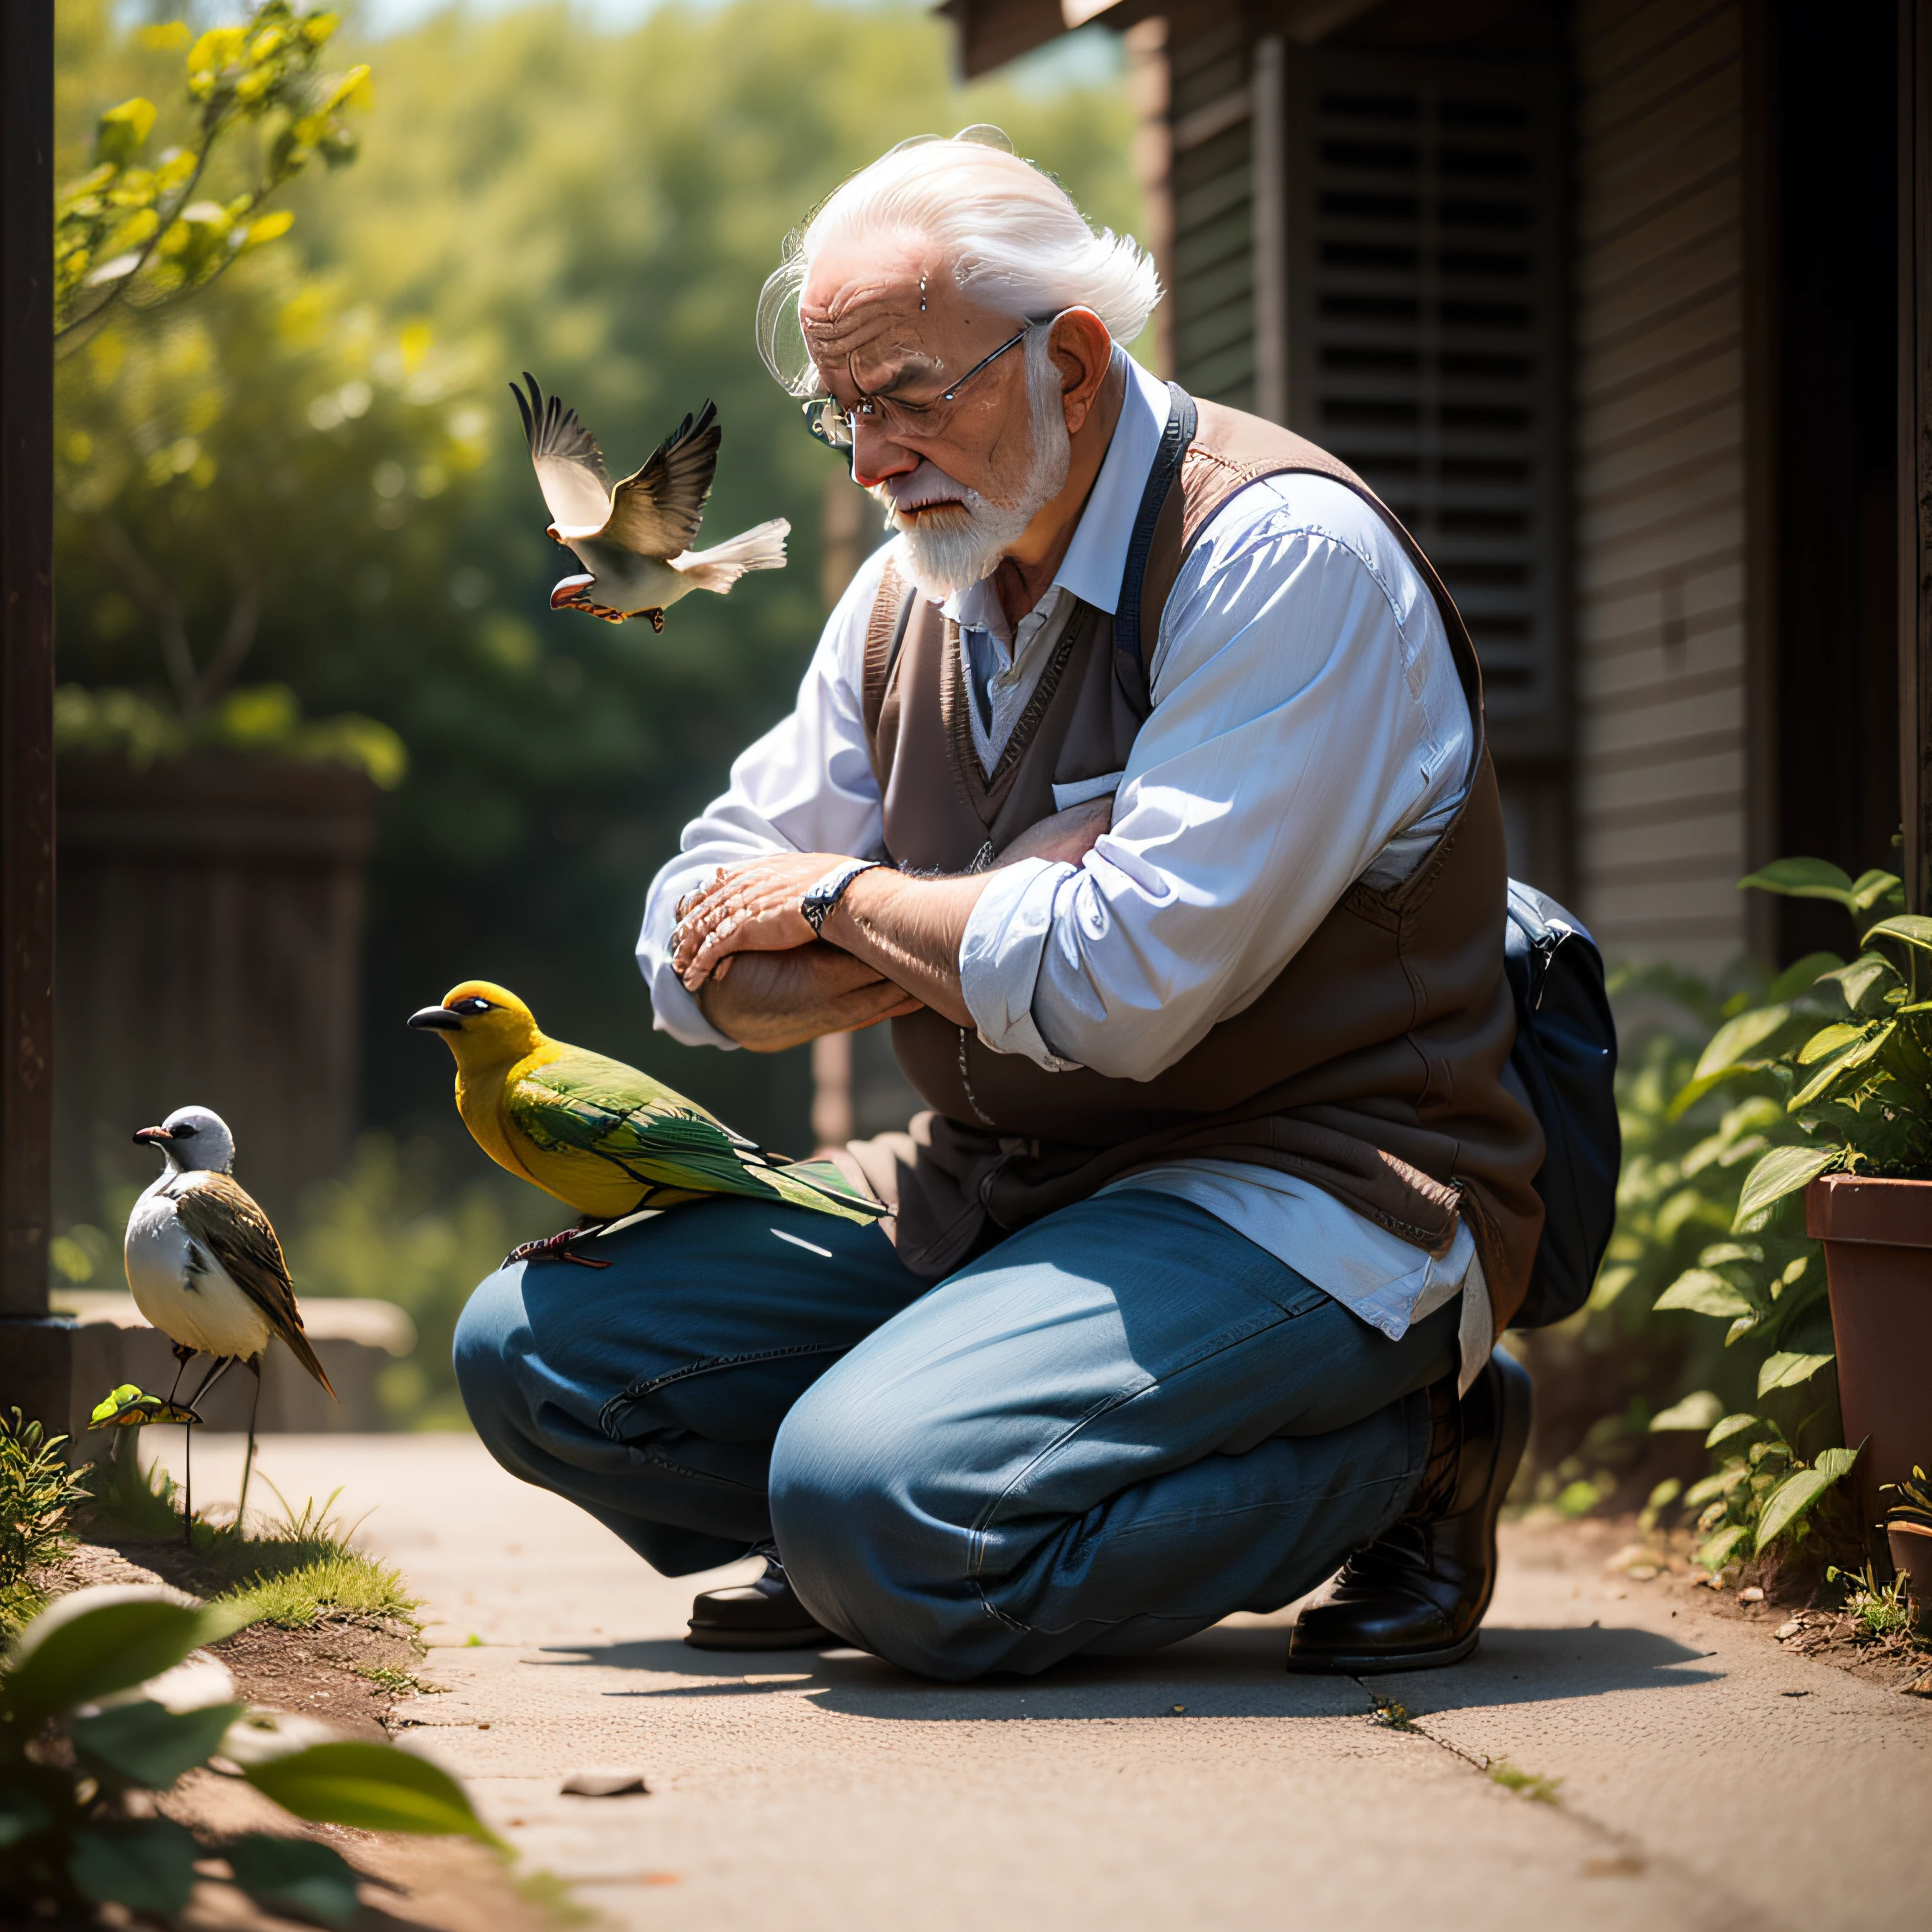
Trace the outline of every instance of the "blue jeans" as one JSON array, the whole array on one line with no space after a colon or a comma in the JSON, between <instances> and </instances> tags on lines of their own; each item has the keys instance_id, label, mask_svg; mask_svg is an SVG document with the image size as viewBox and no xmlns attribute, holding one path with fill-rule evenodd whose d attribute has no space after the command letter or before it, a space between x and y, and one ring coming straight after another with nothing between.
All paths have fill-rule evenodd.
<instances>
[{"instance_id":1,"label":"blue jeans","mask_svg":"<svg viewBox=\"0 0 1932 1932\"><path fill-rule=\"evenodd\" d=\"M1192 1203L1132 1190L1083 1202L1024 1228L935 1286L908 1272L880 1230L786 1206L724 1198L682 1207L594 1246L607 1271L552 1262L507 1266L480 1285L458 1326L454 1363L469 1413L490 1452L512 1473L578 1502L665 1574L705 1570L774 1541L800 1600L827 1628L906 1668L942 1679L1042 1670L1073 1653L1137 1653L1178 1640L1237 1610L1271 1611L1306 1593L1399 1517L1420 1480L1429 1444L1426 1386L1456 1366L1454 1303L1393 1342L1292 1270Z\"/></svg>"}]
</instances>

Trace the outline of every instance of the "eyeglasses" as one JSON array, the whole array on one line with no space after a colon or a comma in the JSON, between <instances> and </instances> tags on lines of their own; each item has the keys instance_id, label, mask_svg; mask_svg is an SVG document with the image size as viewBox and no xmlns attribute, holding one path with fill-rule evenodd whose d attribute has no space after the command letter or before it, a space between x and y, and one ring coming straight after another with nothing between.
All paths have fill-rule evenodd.
<instances>
[{"instance_id":1,"label":"eyeglasses","mask_svg":"<svg viewBox=\"0 0 1932 1932\"><path fill-rule=\"evenodd\" d=\"M806 399L802 405L808 428L816 440L844 454L854 449L858 420L879 424L888 436L908 435L927 438L941 434L947 417L938 412L942 405L950 405L971 380L1025 339L1030 322L982 358L933 403L915 404L885 396L862 395L854 408L847 411L832 397L820 395Z\"/></svg>"}]
</instances>

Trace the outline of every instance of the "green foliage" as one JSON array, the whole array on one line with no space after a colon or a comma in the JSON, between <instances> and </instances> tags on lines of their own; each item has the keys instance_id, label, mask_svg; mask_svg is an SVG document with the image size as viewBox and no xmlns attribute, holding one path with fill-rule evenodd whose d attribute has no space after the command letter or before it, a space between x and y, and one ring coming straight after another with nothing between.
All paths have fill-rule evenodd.
<instances>
[{"instance_id":1,"label":"green foliage","mask_svg":"<svg viewBox=\"0 0 1932 1932\"><path fill-rule=\"evenodd\" d=\"M1690 1122L1726 1104L1718 1132L1685 1154L1676 1168L1684 1220L1725 1232L1673 1274L1651 1304L1657 1313L1691 1312L1724 1324L1724 1348L1744 1351L1756 1367L1749 1408L1701 1389L1653 1420L1652 1430L1702 1427L1720 1466L1684 1494L1700 1536L1699 1559L1714 1571L1804 1538L1818 1506L1854 1466L1858 1451L1840 1444L1830 1377L1834 1358L1822 1258L1802 1228L1803 1189L1832 1170L1916 1178L1932 1173L1932 1007L1919 996L1932 922L1904 914L1899 880L1875 869L1855 880L1825 861L1778 861L1741 882L1748 886L1840 904L1862 932L1862 949L1849 964L1832 954L1814 954L1786 970L1755 1001L1734 996L1664 1113L1670 1123ZM1874 909L1889 914L1866 926Z\"/></svg>"},{"instance_id":2,"label":"green foliage","mask_svg":"<svg viewBox=\"0 0 1932 1932\"><path fill-rule=\"evenodd\" d=\"M252 1832L213 1848L172 1820L152 1815L149 1793L167 1792L184 1772L204 1765L246 1780L298 1817L382 1829L467 1835L495 1845L460 1786L445 1772L386 1745L316 1738L313 1724L254 1712L232 1700L232 1680L217 1660L194 1654L254 1620L247 1605L182 1603L155 1587L111 1586L81 1591L43 1611L16 1639L0 1665L0 1907L42 1918L110 1904L150 1918L168 1918L184 1909L197 1877L196 1862L218 1848L240 1890L262 1906L345 1928L357 1913L356 1874L338 1852L323 1845Z\"/></svg>"},{"instance_id":3,"label":"green foliage","mask_svg":"<svg viewBox=\"0 0 1932 1932\"><path fill-rule=\"evenodd\" d=\"M1932 1526L1932 1484L1922 1467L1914 1464L1911 1476L1897 1483L1880 1485L1881 1492L1891 1493L1896 1499L1888 1506L1887 1514L1891 1520L1917 1522Z\"/></svg>"},{"instance_id":4,"label":"green foliage","mask_svg":"<svg viewBox=\"0 0 1932 1932\"><path fill-rule=\"evenodd\" d=\"M179 690L225 665L224 644L257 596L247 677L287 687L308 718L350 712L386 725L407 749L408 774L388 800L371 877L365 1094L371 1119L400 1132L440 1131L480 1174L482 1158L457 1138L446 1061L399 1030L403 1016L478 971L517 987L556 1034L644 1066L778 1149L808 1147L808 1057L694 1054L655 1034L632 956L645 884L740 752L787 709L824 617L819 529L833 460L812 441L752 347L754 302L787 232L844 176L904 136L991 120L1056 174L1097 222L1138 228L1131 109L1120 78L953 83L950 26L916 0L846 7L823 0L746 0L718 8L667 4L623 32L600 32L580 10L446 10L382 42L356 166L286 190L292 238L243 262L215 288L134 334L111 315L100 335L126 338L124 368L71 357L61 370L58 648L62 684L142 693L182 711ZM615 464L638 462L686 411L713 397L725 436L706 532L719 538L775 514L793 522L790 567L680 604L662 638L548 608L559 568L506 386L525 367L580 410ZM163 76L104 0L66 0L61 16L60 141L80 172L102 110L138 92L159 100ZM175 602L193 667L178 680L158 651L171 619L104 534L111 520ZM93 437L87 464L128 479L104 508L68 446L76 428ZM280 316L301 299L314 302L317 328L292 350Z\"/></svg>"},{"instance_id":5,"label":"green foliage","mask_svg":"<svg viewBox=\"0 0 1932 1932\"><path fill-rule=\"evenodd\" d=\"M47 1437L38 1421L28 1420L17 1407L0 1416L0 1635L18 1626L39 1606L29 1573L58 1562L70 1546L69 1523L72 1510L88 1497L86 1484L69 1471L63 1453L66 1437Z\"/></svg>"},{"instance_id":6,"label":"green foliage","mask_svg":"<svg viewBox=\"0 0 1932 1932\"><path fill-rule=\"evenodd\" d=\"M112 310L148 310L212 283L243 254L286 232L293 218L286 210L262 214L265 202L319 154L331 166L353 158L356 140L344 116L348 106L367 100L367 67L325 80L318 63L338 23L335 15L320 10L298 11L284 0L263 0L242 25L214 28L196 36L180 21L146 27L140 40L157 52L184 50L178 118L186 118L182 136L149 160L146 152L158 118L154 104L138 95L105 109L95 124L92 167L59 190L55 208L54 287L57 340L101 320ZM237 151L250 135L252 152Z\"/></svg>"},{"instance_id":7,"label":"green foliage","mask_svg":"<svg viewBox=\"0 0 1932 1932\"><path fill-rule=\"evenodd\" d=\"M118 1385L91 1409L89 1430L132 1429L156 1422L189 1425L199 1424L202 1418L190 1408L144 1392L136 1385L130 1383Z\"/></svg>"},{"instance_id":8,"label":"green foliage","mask_svg":"<svg viewBox=\"0 0 1932 1932\"><path fill-rule=\"evenodd\" d=\"M1877 1583L1871 1564L1868 1562L1856 1571L1828 1565L1827 1580L1846 1586L1845 1613L1867 1637L1880 1640L1909 1637L1915 1624L1906 1580L1900 1576L1886 1586Z\"/></svg>"}]
</instances>

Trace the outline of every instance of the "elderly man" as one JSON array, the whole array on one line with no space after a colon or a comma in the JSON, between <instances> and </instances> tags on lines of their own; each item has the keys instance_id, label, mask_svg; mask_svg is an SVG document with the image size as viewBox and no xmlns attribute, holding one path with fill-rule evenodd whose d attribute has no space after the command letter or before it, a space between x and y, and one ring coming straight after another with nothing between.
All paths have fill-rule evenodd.
<instances>
[{"instance_id":1,"label":"elderly man","mask_svg":"<svg viewBox=\"0 0 1932 1932\"><path fill-rule=\"evenodd\" d=\"M609 1271L519 1265L483 1285L457 1337L461 1384L480 1432L507 1467L574 1498L670 1574L764 1553L762 1581L698 1599L692 1641L744 1648L844 1640L941 1678L1152 1648L1240 1610L1272 1611L1343 1574L1292 1634L1290 1667L1361 1671L1449 1664L1472 1649L1493 1582L1495 1520L1528 1427L1526 1378L1492 1343L1522 1298L1539 1236L1540 1133L1508 1065L1514 1022L1502 968L1505 860L1473 653L1454 608L1423 555L1358 478L1300 438L1152 380L1124 353L1159 296L1150 263L1130 240L1094 233L1056 184L986 140L907 143L847 182L810 221L760 304L760 347L896 533L860 571L825 628L790 716L749 749L652 887L638 951L660 1025L683 1042L768 1050L889 1019L902 1065L932 1111L840 1158L894 1213L873 1227L733 1200L682 1208L613 1238Z\"/></svg>"}]
</instances>

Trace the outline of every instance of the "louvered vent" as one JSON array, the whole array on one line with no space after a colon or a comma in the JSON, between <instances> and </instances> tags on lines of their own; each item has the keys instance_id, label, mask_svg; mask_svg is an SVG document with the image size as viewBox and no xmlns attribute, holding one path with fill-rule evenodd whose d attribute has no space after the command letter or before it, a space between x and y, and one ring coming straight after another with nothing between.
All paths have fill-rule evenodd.
<instances>
[{"instance_id":1,"label":"louvered vent","mask_svg":"<svg viewBox=\"0 0 1932 1932\"><path fill-rule=\"evenodd\" d=\"M1486 62L1408 61L1318 50L1292 63L1288 85L1288 421L1360 471L1410 528L1443 574L1471 629L1484 667L1491 737L1500 758L1546 758L1564 751L1562 184L1559 79L1552 71Z\"/></svg>"}]
</instances>

